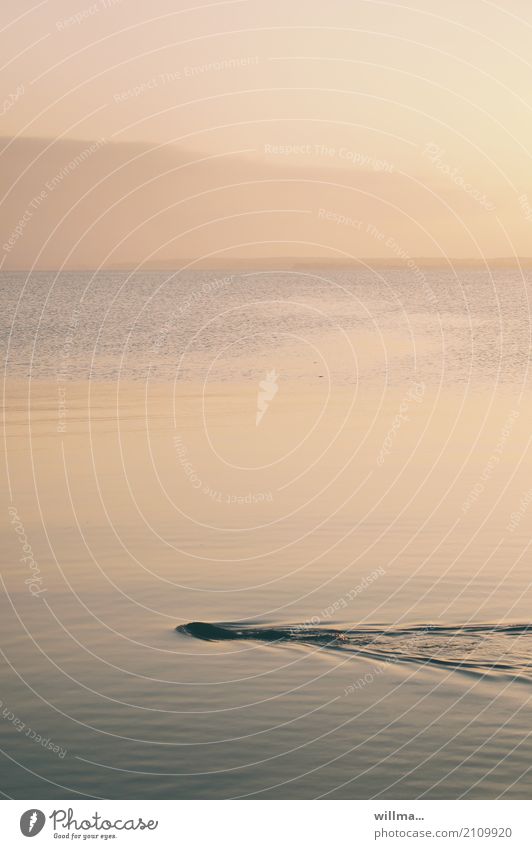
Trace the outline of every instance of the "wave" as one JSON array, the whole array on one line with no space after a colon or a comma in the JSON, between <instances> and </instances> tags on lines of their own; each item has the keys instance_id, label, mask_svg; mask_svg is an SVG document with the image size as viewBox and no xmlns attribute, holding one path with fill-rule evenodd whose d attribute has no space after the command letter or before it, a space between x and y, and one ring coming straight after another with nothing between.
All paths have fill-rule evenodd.
<instances>
[{"instance_id":1,"label":"wave","mask_svg":"<svg viewBox=\"0 0 532 849\"><path fill-rule=\"evenodd\" d=\"M232 641L251 640L274 644L287 643L318 647L338 651L349 651L386 662L406 662L442 666L480 674L502 674L532 681L532 624L477 624L447 625L425 624L400 627L379 625L374 626L333 628L302 625L271 625L191 622L177 627L176 631L204 641Z\"/></svg>"}]
</instances>

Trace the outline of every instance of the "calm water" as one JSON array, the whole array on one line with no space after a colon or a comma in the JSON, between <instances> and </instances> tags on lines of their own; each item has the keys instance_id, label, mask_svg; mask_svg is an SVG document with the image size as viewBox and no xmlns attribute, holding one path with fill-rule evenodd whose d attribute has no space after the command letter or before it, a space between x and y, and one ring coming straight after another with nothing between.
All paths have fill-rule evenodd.
<instances>
[{"instance_id":1,"label":"calm water","mask_svg":"<svg viewBox=\"0 0 532 849\"><path fill-rule=\"evenodd\" d=\"M529 530L532 515L529 272L357 271L323 272L1 274L0 278L6 389L4 545L0 556L2 587L0 725L4 794L15 797L262 798L531 798L532 629Z\"/></svg>"}]
</instances>

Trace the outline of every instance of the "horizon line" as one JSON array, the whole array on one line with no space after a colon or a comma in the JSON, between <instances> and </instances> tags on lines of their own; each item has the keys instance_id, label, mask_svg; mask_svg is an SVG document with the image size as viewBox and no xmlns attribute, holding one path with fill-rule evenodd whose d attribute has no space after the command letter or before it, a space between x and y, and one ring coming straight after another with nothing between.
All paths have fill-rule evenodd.
<instances>
[{"instance_id":1,"label":"horizon line","mask_svg":"<svg viewBox=\"0 0 532 849\"><path fill-rule=\"evenodd\" d=\"M24 272L58 272L141 271L157 270L164 271L195 270L237 270L235 266L256 270L295 270L299 268L328 268L332 267L353 268L362 265L374 265L407 269L413 265L440 267L471 267L486 268L494 265L500 268L509 268L532 267L532 257L503 257L499 256L479 258L471 257L447 257L413 256L402 259L382 257L363 257L346 260L342 259L315 257L267 257L249 258L241 257L204 261L200 258L185 258L133 264L120 263L103 265L99 267L83 266L58 268L54 267L44 267L0 269L1 273Z\"/></svg>"}]
</instances>

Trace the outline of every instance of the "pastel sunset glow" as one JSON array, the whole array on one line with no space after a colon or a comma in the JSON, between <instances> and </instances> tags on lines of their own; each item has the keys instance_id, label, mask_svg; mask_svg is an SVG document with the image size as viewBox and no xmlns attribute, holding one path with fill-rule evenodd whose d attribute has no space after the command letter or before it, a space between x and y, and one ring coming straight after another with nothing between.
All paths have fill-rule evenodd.
<instances>
[{"instance_id":1,"label":"pastel sunset glow","mask_svg":"<svg viewBox=\"0 0 532 849\"><path fill-rule=\"evenodd\" d=\"M0 585L0 822L7 846L121 838L123 845L269 849L346 842L350 849L398 845L528 847L532 774L532 585L530 571L532 483L532 0L11 0L2 0L0 14L0 336L3 354ZM348 801L333 809L314 801Z\"/></svg>"},{"instance_id":2,"label":"pastel sunset glow","mask_svg":"<svg viewBox=\"0 0 532 849\"><path fill-rule=\"evenodd\" d=\"M532 223L531 151L532 119L529 45L532 29L528 4L518 1L503 9L483 0L466 3L405 2L305 3L305 11L275 0L268 4L247 0L200 5L157 0L150 17L139 4L108 0L73 8L71 3L38 4L23 10L11 0L2 5L5 29L1 166L4 190L1 214L4 269L22 268L162 266L186 262L207 266L235 258L397 259L402 257L469 258L482 265L488 257L528 257ZM25 26L13 23L22 13Z\"/></svg>"}]
</instances>

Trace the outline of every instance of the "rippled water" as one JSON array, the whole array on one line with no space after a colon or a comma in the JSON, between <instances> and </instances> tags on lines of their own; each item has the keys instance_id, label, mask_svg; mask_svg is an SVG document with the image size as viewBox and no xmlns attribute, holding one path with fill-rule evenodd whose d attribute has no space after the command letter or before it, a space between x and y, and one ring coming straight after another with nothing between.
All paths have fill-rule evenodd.
<instances>
[{"instance_id":1,"label":"rippled water","mask_svg":"<svg viewBox=\"0 0 532 849\"><path fill-rule=\"evenodd\" d=\"M6 390L4 545L0 557L2 583L0 727L4 794L22 798L108 797L125 798L392 798L530 798L531 592L529 548L532 516L529 273L425 270L422 275L391 269L358 271L6 274L0 275Z\"/></svg>"},{"instance_id":2,"label":"rippled water","mask_svg":"<svg viewBox=\"0 0 532 849\"><path fill-rule=\"evenodd\" d=\"M208 377L209 381L239 380L260 375L264 358L281 347L289 350L294 361L285 364L294 379L317 379L327 364L333 383L352 384L354 380L401 382L413 368L421 379L452 384L474 380L528 382L531 332L529 295L532 271L464 271L383 269L374 271L213 272L57 273L5 273L0 276L3 311L1 333L9 351L9 373L55 379L65 362L70 379L114 380L118 378L169 381ZM354 334L375 334L372 362L366 362L350 344ZM312 338L331 334L337 354L327 363L311 347ZM404 347L387 358L387 349L397 334ZM416 350L430 348L430 357L420 357Z\"/></svg>"},{"instance_id":3,"label":"rippled water","mask_svg":"<svg viewBox=\"0 0 532 849\"><path fill-rule=\"evenodd\" d=\"M440 626L431 624L397 628L393 627L349 628L320 628L295 625L255 626L226 623L217 624L194 622L177 627L177 631L205 641L250 640L272 643L294 643L356 653L388 662L430 664L485 675L491 672L505 673L515 680L519 679L532 681L532 625L490 625Z\"/></svg>"}]
</instances>

